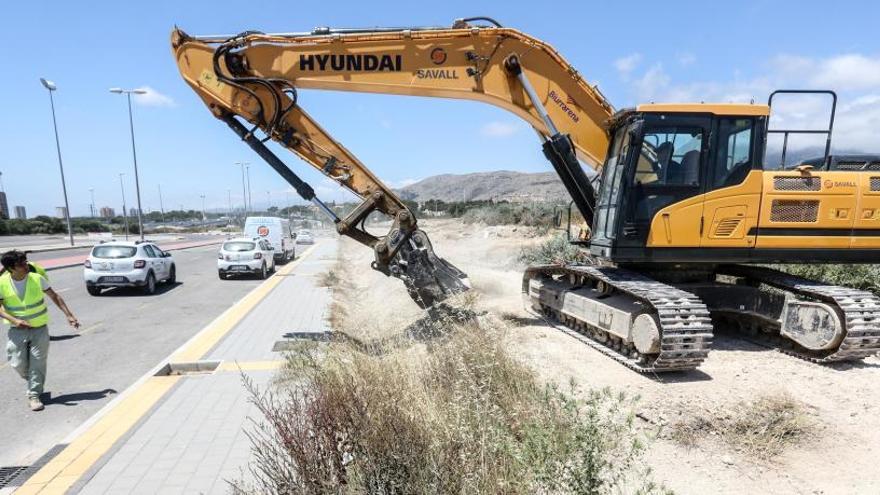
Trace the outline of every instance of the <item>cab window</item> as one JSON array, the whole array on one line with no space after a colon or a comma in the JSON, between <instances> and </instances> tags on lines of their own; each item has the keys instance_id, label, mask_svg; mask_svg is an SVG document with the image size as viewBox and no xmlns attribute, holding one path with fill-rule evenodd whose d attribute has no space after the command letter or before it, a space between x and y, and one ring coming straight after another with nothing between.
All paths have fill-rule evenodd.
<instances>
[{"instance_id":1,"label":"cab window","mask_svg":"<svg viewBox=\"0 0 880 495\"><path fill-rule=\"evenodd\" d=\"M712 180L712 189L732 186L741 183L747 175L753 164L752 151L752 141L754 125L752 119L734 118L721 118L718 122L718 142Z\"/></svg>"},{"instance_id":2,"label":"cab window","mask_svg":"<svg viewBox=\"0 0 880 495\"><path fill-rule=\"evenodd\" d=\"M639 154L633 181L633 185L698 185L700 178L700 163L703 140L703 132L701 128L695 127L657 127L646 133Z\"/></svg>"}]
</instances>

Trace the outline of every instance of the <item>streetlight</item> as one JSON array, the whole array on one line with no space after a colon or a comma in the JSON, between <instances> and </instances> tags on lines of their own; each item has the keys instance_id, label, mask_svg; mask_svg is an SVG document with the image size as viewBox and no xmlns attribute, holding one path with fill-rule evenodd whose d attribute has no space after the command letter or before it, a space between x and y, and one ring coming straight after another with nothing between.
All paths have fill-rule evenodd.
<instances>
[{"instance_id":1,"label":"streetlight","mask_svg":"<svg viewBox=\"0 0 880 495\"><path fill-rule=\"evenodd\" d=\"M138 207L137 212L137 217L141 242L144 240L144 231L142 219L142 213L141 200L139 188L139 179L137 165L135 143L131 102L131 94L146 94L147 92L142 89L137 89L127 90L120 88L111 88L109 91L116 94L125 94L127 97L130 124L133 158L135 175L137 203Z\"/></svg>"},{"instance_id":2,"label":"streetlight","mask_svg":"<svg viewBox=\"0 0 880 495\"><path fill-rule=\"evenodd\" d=\"M126 212L125 195L124 190L123 179L124 173L119 173L120 184L121 188L122 196L122 213L124 221L125 229L125 240L128 240L129 232L128 220L127 217Z\"/></svg>"},{"instance_id":3,"label":"streetlight","mask_svg":"<svg viewBox=\"0 0 880 495\"><path fill-rule=\"evenodd\" d=\"M239 165L241 167L242 177L243 198L244 206L243 205L244 211L244 215L247 216L248 211L247 190L245 182L245 166L249 165L249 162L236 162L235 165Z\"/></svg>"},{"instance_id":4,"label":"streetlight","mask_svg":"<svg viewBox=\"0 0 880 495\"><path fill-rule=\"evenodd\" d=\"M92 218L94 218L96 213L96 210L94 196L94 188L89 188L91 200L90 209Z\"/></svg>"},{"instance_id":5,"label":"streetlight","mask_svg":"<svg viewBox=\"0 0 880 495\"><path fill-rule=\"evenodd\" d=\"M233 213L231 199L231 189L227 189L228 197L228 216L231 220Z\"/></svg>"},{"instance_id":6,"label":"streetlight","mask_svg":"<svg viewBox=\"0 0 880 495\"><path fill-rule=\"evenodd\" d=\"M62 182L63 191L65 203L65 213L70 242L71 247L74 245L73 233L71 225L70 213L62 160L60 149L60 143L58 135L57 124L55 114L53 92L57 90L55 83L44 78L40 78L41 83L48 91L50 98L50 103L52 111L53 125L55 134L56 146Z\"/></svg>"},{"instance_id":7,"label":"streetlight","mask_svg":"<svg viewBox=\"0 0 880 495\"><path fill-rule=\"evenodd\" d=\"M268 190L266 191L267 195L267 213L269 210L270 207L271 209L271 200L270 191Z\"/></svg>"},{"instance_id":8,"label":"streetlight","mask_svg":"<svg viewBox=\"0 0 880 495\"><path fill-rule=\"evenodd\" d=\"M159 199L160 205L160 209L163 225L165 222L165 216L163 202L161 187L161 184L158 184Z\"/></svg>"},{"instance_id":9,"label":"streetlight","mask_svg":"<svg viewBox=\"0 0 880 495\"><path fill-rule=\"evenodd\" d=\"M253 210L252 197L249 172L249 163L246 163L245 168L246 169L247 183L248 206L251 211Z\"/></svg>"}]
</instances>

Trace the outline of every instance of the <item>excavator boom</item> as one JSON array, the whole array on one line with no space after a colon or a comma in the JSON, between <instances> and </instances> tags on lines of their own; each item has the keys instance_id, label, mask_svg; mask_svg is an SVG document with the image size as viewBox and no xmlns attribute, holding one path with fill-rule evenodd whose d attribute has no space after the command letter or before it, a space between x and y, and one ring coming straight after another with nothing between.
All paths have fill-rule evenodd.
<instances>
[{"instance_id":1,"label":"excavator boom","mask_svg":"<svg viewBox=\"0 0 880 495\"><path fill-rule=\"evenodd\" d=\"M403 280L415 301L425 308L466 289L463 273L434 253L427 235L417 228L416 220L399 197L306 113L298 97L298 89L317 89L467 99L487 102L512 112L531 124L544 141L544 151L589 223L596 197L577 158L598 170L609 142L604 125L613 112L612 106L548 45L515 30L498 27L477 27L458 20L453 28L350 30L319 29L304 34L266 34L250 32L228 37L192 37L175 28L171 43L182 76L210 109L290 183L304 199L312 202L335 222L337 231L375 250L373 268ZM364 202L346 218L338 218L293 171L263 143L271 138L360 198ZM375 210L393 218L392 229L381 239L366 232L361 223Z\"/></svg>"}]
</instances>

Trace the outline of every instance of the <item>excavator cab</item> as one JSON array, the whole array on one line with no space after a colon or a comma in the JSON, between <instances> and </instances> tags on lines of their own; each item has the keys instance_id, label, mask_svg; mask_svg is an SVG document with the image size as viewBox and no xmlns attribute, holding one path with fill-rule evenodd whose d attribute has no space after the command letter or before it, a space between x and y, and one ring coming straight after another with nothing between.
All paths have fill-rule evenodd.
<instances>
[{"instance_id":1,"label":"excavator cab","mask_svg":"<svg viewBox=\"0 0 880 495\"><path fill-rule=\"evenodd\" d=\"M617 261L641 262L674 257L692 259L698 257L706 227L704 211L706 195L716 192L715 197L742 198L760 195L760 184L744 184L753 170L760 174L763 137L766 132L766 106L735 105L709 106L702 112L677 111L670 105L655 109L643 108L618 116L602 172L590 245L592 254ZM745 211L734 213L735 218L757 215L758 203L751 212L745 204ZM748 241L743 239L742 248L750 248Z\"/></svg>"}]
</instances>

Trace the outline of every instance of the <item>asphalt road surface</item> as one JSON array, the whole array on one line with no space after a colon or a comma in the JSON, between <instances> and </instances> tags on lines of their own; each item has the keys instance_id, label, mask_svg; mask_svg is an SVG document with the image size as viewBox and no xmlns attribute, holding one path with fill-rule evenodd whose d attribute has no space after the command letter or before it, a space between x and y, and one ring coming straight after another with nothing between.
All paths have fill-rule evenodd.
<instances>
[{"instance_id":1,"label":"asphalt road surface","mask_svg":"<svg viewBox=\"0 0 880 495\"><path fill-rule=\"evenodd\" d=\"M40 457L121 392L261 282L250 278L219 281L215 262L217 245L172 252L178 271L178 283L173 286L161 285L154 296L147 296L135 289L111 289L99 297L88 296L82 280L82 266L49 271L52 288L61 294L83 326L77 331L68 326L62 313L47 299L50 315L49 329L52 340L49 353L46 392L50 394L43 412L30 412L26 398L26 384L6 362L6 325L3 325L0 358L0 466L28 465Z\"/></svg>"}]
</instances>

